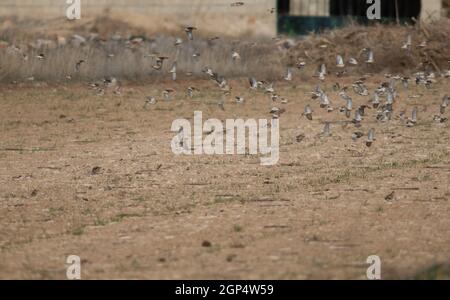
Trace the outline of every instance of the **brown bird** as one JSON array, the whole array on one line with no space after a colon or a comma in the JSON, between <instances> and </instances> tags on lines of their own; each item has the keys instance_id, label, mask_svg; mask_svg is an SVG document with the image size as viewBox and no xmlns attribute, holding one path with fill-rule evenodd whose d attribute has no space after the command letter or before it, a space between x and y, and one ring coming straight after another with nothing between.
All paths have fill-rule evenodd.
<instances>
[{"instance_id":1,"label":"brown bird","mask_svg":"<svg viewBox=\"0 0 450 300\"><path fill-rule=\"evenodd\" d=\"M82 59L78 61L75 66L76 71L79 72L82 64L85 63L85 60Z\"/></svg>"},{"instance_id":2,"label":"brown bird","mask_svg":"<svg viewBox=\"0 0 450 300\"><path fill-rule=\"evenodd\" d=\"M395 195L395 191L392 191L391 193L386 196L385 195L385 200L390 202L390 201L394 200Z\"/></svg>"}]
</instances>

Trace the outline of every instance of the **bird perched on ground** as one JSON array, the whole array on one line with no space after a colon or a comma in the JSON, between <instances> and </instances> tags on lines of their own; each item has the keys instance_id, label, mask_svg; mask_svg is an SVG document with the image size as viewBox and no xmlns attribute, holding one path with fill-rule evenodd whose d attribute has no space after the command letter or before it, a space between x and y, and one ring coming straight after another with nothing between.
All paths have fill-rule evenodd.
<instances>
[{"instance_id":1,"label":"bird perched on ground","mask_svg":"<svg viewBox=\"0 0 450 300\"><path fill-rule=\"evenodd\" d=\"M286 111L284 108L273 107L269 113L273 115L271 116L275 119L278 119L281 115L282 114Z\"/></svg>"},{"instance_id":2,"label":"bird perched on ground","mask_svg":"<svg viewBox=\"0 0 450 300\"><path fill-rule=\"evenodd\" d=\"M145 101L144 108L145 108L149 105L157 104L156 103L156 98L152 96L148 96Z\"/></svg>"},{"instance_id":3,"label":"bird perched on ground","mask_svg":"<svg viewBox=\"0 0 450 300\"><path fill-rule=\"evenodd\" d=\"M108 88L109 87L116 87L118 83L117 79L114 77L113 77L108 76L103 79L103 81L104 85Z\"/></svg>"},{"instance_id":4,"label":"bird perched on ground","mask_svg":"<svg viewBox=\"0 0 450 300\"><path fill-rule=\"evenodd\" d=\"M321 134L323 135L321 136L330 136L331 134L331 127L330 122L325 122L325 124Z\"/></svg>"},{"instance_id":5,"label":"bird perched on ground","mask_svg":"<svg viewBox=\"0 0 450 300\"><path fill-rule=\"evenodd\" d=\"M212 78L216 75L215 74L212 69L208 67L204 67L202 70L202 72L208 75Z\"/></svg>"},{"instance_id":6,"label":"bird perched on ground","mask_svg":"<svg viewBox=\"0 0 450 300\"><path fill-rule=\"evenodd\" d=\"M223 111L225 110L224 105L226 98L229 94L229 92L224 92L221 96L221 98L219 99L217 104L219 108Z\"/></svg>"},{"instance_id":7,"label":"bird perched on ground","mask_svg":"<svg viewBox=\"0 0 450 300\"><path fill-rule=\"evenodd\" d=\"M357 128L361 126L362 117L359 110L356 110L355 113L354 120L353 118L352 122Z\"/></svg>"},{"instance_id":8,"label":"bird perched on ground","mask_svg":"<svg viewBox=\"0 0 450 300\"><path fill-rule=\"evenodd\" d=\"M319 79L319 80L324 81L325 79L325 77L327 73L327 69L325 64L321 64L319 67L318 75Z\"/></svg>"},{"instance_id":9,"label":"bird perched on ground","mask_svg":"<svg viewBox=\"0 0 450 300\"><path fill-rule=\"evenodd\" d=\"M313 111L309 105L306 105L304 109L304 113L303 111L302 116L304 116L309 120L311 121L313 118L312 114L313 112Z\"/></svg>"},{"instance_id":10,"label":"bird perched on ground","mask_svg":"<svg viewBox=\"0 0 450 300\"><path fill-rule=\"evenodd\" d=\"M41 54L39 54L35 57L39 60L44 60L46 58L44 54L42 52Z\"/></svg>"},{"instance_id":11,"label":"bird perched on ground","mask_svg":"<svg viewBox=\"0 0 450 300\"><path fill-rule=\"evenodd\" d=\"M351 113L353 106L353 102L351 98L349 96L346 101L346 105L344 109L345 114L347 118L350 118Z\"/></svg>"},{"instance_id":12,"label":"bird perched on ground","mask_svg":"<svg viewBox=\"0 0 450 300\"><path fill-rule=\"evenodd\" d=\"M236 96L235 99L237 103L243 103L245 100L245 98L240 96Z\"/></svg>"},{"instance_id":13,"label":"bird perched on ground","mask_svg":"<svg viewBox=\"0 0 450 300\"><path fill-rule=\"evenodd\" d=\"M194 39L193 32L193 31L197 30L197 28L192 26L187 26L186 28L185 26L185 31L189 40L193 40Z\"/></svg>"}]
</instances>

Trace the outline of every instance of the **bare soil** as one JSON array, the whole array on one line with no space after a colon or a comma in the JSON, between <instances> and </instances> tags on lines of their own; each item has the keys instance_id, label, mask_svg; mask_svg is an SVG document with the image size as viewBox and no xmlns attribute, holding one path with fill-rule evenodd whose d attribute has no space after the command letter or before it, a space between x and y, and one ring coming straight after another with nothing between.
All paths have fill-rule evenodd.
<instances>
[{"instance_id":1,"label":"bare soil","mask_svg":"<svg viewBox=\"0 0 450 300\"><path fill-rule=\"evenodd\" d=\"M215 104L219 96L212 82L202 81L194 83L201 91L192 99L186 99L184 90L193 82L182 82L144 86L124 85L121 95L98 96L84 86L64 85L0 86L0 279L66 279L67 255L79 255L82 260L82 279L362 279L366 278L367 256L378 255L382 259L382 278L410 278L420 273L435 278L449 278L450 273L437 267L450 263L450 144L449 123L438 124L433 122L443 95L450 92L448 80L429 90L413 86L408 92L401 87L396 113L407 108L407 117L415 105L419 110L419 122L410 129L397 117L389 123L377 123L370 109L361 129L365 134L372 126L376 131L376 142L369 148L364 144L365 137L354 143L351 138L355 126L338 123L346 118L337 111L326 113L308 95L315 83L296 82L295 86L282 83L276 85L277 91L289 100L288 105L276 104L286 109L280 120L281 147L279 164L271 167L261 166L258 156L245 155L203 156L175 156L169 144L174 134L170 130L172 121L178 117L192 120L194 110L202 110L204 118L270 118L268 112L273 105L263 94L249 91L245 79L232 81L233 95L243 95L247 102L238 105L229 97L222 112ZM143 110L145 95L159 95L170 86L178 92L172 101L161 101ZM306 103L311 103L314 110L314 120L310 122L300 116ZM332 121L332 137L319 137L324 121ZM353 95L355 106L366 103L367 99ZM328 92L335 105L342 102L335 93ZM370 79L369 89L373 89L382 78ZM295 140L300 133L306 136L300 143ZM407 98L418 93L425 94L420 98ZM384 199L394 191L392 200ZM437 272L421 273L430 268ZM346 78L347 85L356 78Z\"/></svg>"}]
</instances>

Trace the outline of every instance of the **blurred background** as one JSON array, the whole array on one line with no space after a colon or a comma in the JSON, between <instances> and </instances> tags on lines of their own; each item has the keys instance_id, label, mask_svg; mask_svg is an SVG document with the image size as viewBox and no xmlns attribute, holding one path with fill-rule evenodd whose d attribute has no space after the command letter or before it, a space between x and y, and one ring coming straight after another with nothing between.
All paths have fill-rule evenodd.
<instances>
[{"instance_id":1,"label":"blurred background","mask_svg":"<svg viewBox=\"0 0 450 300\"><path fill-rule=\"evenodd\" d=\"M257 36L273 36L279 33L305 34L305 33L343 25L349 16L366 23L366 11L368 6L365 1L359 0L245 0L243 5L230 10L231 0L81 0L82 18L88 19L106 14L110 17L120 19L137 26L142 26L154 32L161 31L177 31L180 26L191 25L205 28L209 31L224 35L235 36L251 34ZM381 0L382 10L382 19L388 21L395 20L403 22L419 18L426 21L438 19L443 16L448 16L450 0ZM8 17L44 19L60 18L64 17L67 5L65 0L1 0L0 5L0 17Z\"/></svg>"}]
</instances>

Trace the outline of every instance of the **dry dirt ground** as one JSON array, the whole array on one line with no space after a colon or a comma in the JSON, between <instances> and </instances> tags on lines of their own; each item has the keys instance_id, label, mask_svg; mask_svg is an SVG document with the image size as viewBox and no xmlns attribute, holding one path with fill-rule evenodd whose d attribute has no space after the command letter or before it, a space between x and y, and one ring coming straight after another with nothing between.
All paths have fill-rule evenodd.
<instances>
[{"instance_id":1,"label":"dry dirt ground","mask_svg":"<svg viewBox=\"0 0 450 300\"><path fill-rule=\"evenodd\" d=\"M325 113L308 94L316 83L276 84L278 92L289 100L288 105L277 104L287 110L280 118L280 162L272 167L260 166L258 156L245 155L205 156L175 156L170 149L172 120L180 117L192 120L194 110L202 110L204 118L269 118L270 105L266 96L249 90L245 79L232 81L233 94L246 96L245 104L236 104L230 97L225 104L225 111L218 110L215 84L207 81L195 83L201 92L192 99L185 98L184 91L191 82L164 83L143 85L124 85L121 95L98 96L83 85L63 86L1 86L0 92L0 278L39 279L66 279L67 255L79 255L82 260L82 279L134 278L145 279L365 279L368 255L378 255L382 259L382 278L410 278L418 275L427 278L450 278L445 266L450 262L450 144L449 123L437 124L432 121L444 94L449 92L449 82L445 81L429 91L414 86L407 92L402 87L396 110L419 108L419 122L414 128L408 128L397 117L389 123L377 123L370 109L361 129L365 134L371 126L376 129L376 141L370 149L365 146L365 137L354 143L350 137L356 128L333 122L346 119L339 112ZM172 101L161 101L143 110L145 95L159 95L169 85L179 92ZM311 103L316 115L312 123L301 117L305 103ZM332 137L319 137L324 121L332 121ZM334 92L328 92L335 105L343 103ZM356 105L368 101L351 93ZM407 98L416 93L425 93L423 98ZM306 135L302 142L295 141L299 134ZM394 191L393 200L384 199ZM347 78L347 85L356 78ZM373 91L375 79L369 85Z\"/></svg>"}]
</instances>

